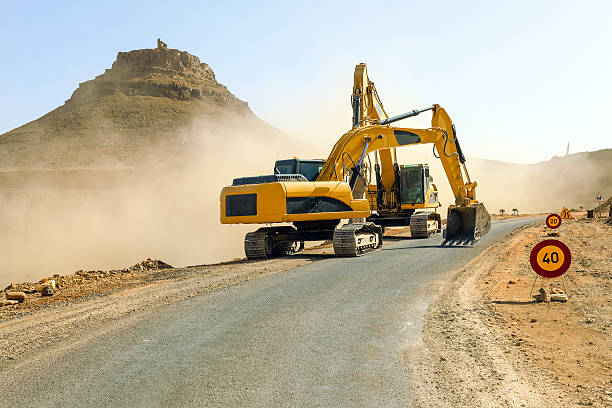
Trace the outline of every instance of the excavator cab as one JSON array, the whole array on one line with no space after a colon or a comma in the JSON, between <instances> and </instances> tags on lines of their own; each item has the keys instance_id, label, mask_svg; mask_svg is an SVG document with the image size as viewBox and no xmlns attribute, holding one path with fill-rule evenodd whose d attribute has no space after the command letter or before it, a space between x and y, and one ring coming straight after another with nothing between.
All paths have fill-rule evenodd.
<instances>
[{"instance_id":1,"label":"excavator cab","mask_svg":"<svg viewBox=\"0 0 612 408\"><path fill-rule=\"evenodd\" d=\"M425 204L426 200L430 203L437 203L437 190L429 191L434 180L430 175L429 168L427 164L421 165L398 165L399 175L399 196L401 204Z\"/></svg>"},{"instance_id":2,"label":"excavator cab","mask_svg":"<svg viewBox=\"0 0 612 408\"><path fill-rule=\"evenodd\" d=\"M411 236L415 238L426 238L441 232L441 219L440 214L436 212L440 204L438 200L438 191L433 181L428 164L415 164L405 165L396 163L394 166L395 180L392 191L386 193L378 175L376 185L371 185L368 192L372 210L372 215L367 220L385 227L410 226Z\"/></svg>"},{"instance_id":3,"label":"excavator cab","mask_svg":"<svg viewBox=\"0 0 612 408\"><path fill-rule=\"evenodd\" d=\"M315 181L319 175L325 163L325 160L318 159L308 160L293 158L294 159L281 160L277 160L274 167L274 174L293 175L301 174L308 181Z\"/></svg>"}]
</instances>

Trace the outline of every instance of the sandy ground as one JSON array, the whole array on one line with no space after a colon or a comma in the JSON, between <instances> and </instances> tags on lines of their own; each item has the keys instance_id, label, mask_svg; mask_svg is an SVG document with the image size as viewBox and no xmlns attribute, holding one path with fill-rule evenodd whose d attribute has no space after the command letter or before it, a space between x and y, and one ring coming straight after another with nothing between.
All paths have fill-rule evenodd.
<instances>
[{"instance_id":1,"label":"sandy ground","mask_svg":"<svg viewBox=\"0 0 612 408\"><path fill-rule=\"evenodd\" d=\"M565 221L559 229L559 238L572 250L572 265L566 275L572 295L567 303L534 301L529 296L535 275L529 265L529 253L538 242L549 237L549 230L541 224L522 227L505 239L493 245L453 276L449 282L441 284L439 297L427 312L422 345L406 352L406 361L418 361L410 378L427 379L413 386L419 391L414 406L457 407L503 407L612 406L612 343L611 334L612 298L609 291L612 277L612 227L601 221L581 218L573 221ZM538 281L537 287L564 289L562 279Z\"/></svg>"}]
</instances>

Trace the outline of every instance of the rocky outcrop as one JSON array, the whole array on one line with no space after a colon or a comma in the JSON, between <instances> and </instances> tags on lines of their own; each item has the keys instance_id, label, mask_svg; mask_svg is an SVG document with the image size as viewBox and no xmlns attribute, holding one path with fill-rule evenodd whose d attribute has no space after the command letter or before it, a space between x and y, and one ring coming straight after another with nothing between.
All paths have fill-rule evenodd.
<instances>
[{"instance_id":1,"label":"rocky outcrop","mask_svg":"<svg viewBox=\"0 0 612 408\"><path fill-rule=\"evenodd\" d=\"M89 103L93 100L107 96L121 94L129 96L143 96L164 97L182 101L197 100L222 106L229 110L237 112L245 112L249 111L247 103L237 98L224 86L217 82L214 73L208 64L200 62L199 58L185 51L160 47L155 49L144 49L118 53L117 58L112 67L94 79L80 84L66 103L67 105Z\"/></svg>"}]
</instances>

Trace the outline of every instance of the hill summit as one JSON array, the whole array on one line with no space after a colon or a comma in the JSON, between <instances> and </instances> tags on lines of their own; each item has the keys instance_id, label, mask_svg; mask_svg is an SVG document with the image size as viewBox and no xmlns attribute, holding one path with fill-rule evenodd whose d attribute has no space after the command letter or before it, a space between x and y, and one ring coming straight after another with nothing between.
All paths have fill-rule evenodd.
<instances>
[{"instance_id":1,"label":"hill summit","mask_svg":"<svg viewBox=\"0 0 612 408\"><path fill-rule=\"evenodd\" d=\"M157 158L161 152L171 155L193 143L194 126L217 124L240 124L241 128L256 129L274 139L282 136L281 132L256 117L245 102L239 99L217 80L210 66L188 52L169 48L159 40L157 48L119 52L111 68L93 79L79 84L69 100L44 116L0 136L0 163L2 168L58 168L106 166L110 163L124 165L145 158Z\"/></svg>"},{"instance_id":2,"label":"hill summit","mask_svg":"<svg viewBox=\"0 0 612 408\"><path fill-rule=\"evenodd\" d=\"M160 97L183 101L198 101L205 102L208 106L243 114L250 114L247 103L238 99L224 86L217 82L214 73L208 64L200 62L199 58L185 51L159 46L155 49L143 49L126 52L119 52L112 67L94 79L80 84L66 104L67 108L84 103L90 103L106 96L115 96L119 95L128 96Z\"/></svg>"}]
</instances>

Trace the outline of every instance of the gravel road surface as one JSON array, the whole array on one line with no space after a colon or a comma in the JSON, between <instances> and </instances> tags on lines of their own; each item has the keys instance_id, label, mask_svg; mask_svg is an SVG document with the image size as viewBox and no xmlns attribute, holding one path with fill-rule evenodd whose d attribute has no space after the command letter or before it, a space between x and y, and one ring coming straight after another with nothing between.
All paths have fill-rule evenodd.
<instances>
[{"instance_id":1,"label":"gravel road surface","mask_svg":"<svg viewBox=\"0 0 612 408\"><path fill-rule=\"evenodd\" d=\"M330 258L281 273L262 277L126 318L112 327L100 327L100 335L94 335L65 349L52 350L5 368L0 374L0 406L70 407L235 406L258 407L383 407L406 406L411 402L408 362L403 352L412 345L420 343L424 313L436 294L436 284L518 226L533 222L535 218L519 218L494 222L490 233L473 247L440 248L441 237L424 240L389 238L392 242L377 253L357 258Z\"/></svg>"}]
</instances>

